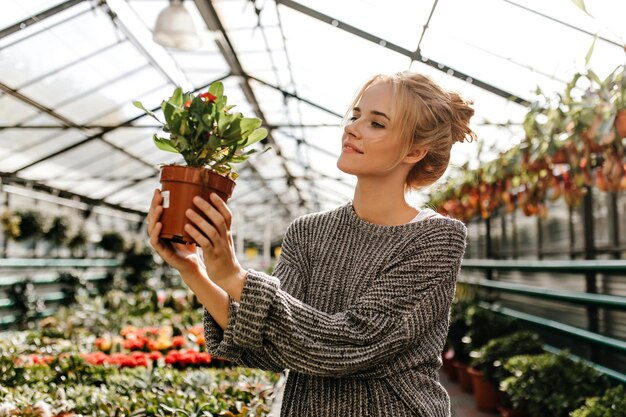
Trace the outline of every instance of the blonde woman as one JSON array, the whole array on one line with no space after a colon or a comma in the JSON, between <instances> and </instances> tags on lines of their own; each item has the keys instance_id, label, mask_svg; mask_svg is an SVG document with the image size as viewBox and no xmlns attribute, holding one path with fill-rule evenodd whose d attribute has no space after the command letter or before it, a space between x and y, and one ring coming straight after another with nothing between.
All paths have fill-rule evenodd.
<instances>
[{"instance_id":1,"label":"blonde woman","mask_svg":"<svg viewBox=\"0 0 626 417\"><path fill-rule=\"evenodd\" d=\"M377 75L363 85L346 117L337 168L358 178L353 199L332 210L303 215L292 222L285 234L281 256L272 276L242 267L236 257L230 229L232 215L226 204L213 194L209 202L197 198L195 203L211 222L189 210L186 229L201 248L204 264L194 247L170 244L158 239L162 209L160 192L156 190L147 220L151 244L163 259L177 270L205 307L205 336L210 353L246 366L278 371L289 370L280 415L299 417L339 416L450 417L450 399L437 377L448 326L449 309L466 244L467 229L462 222L439 214L430 209L418 209L406 203L406 191L429 186L441 177L448 166L452 144L476 138L468 125L474 109L455 92L446 91L425 75L404 72L391 75Z\"/></svg>"}]
</instances>

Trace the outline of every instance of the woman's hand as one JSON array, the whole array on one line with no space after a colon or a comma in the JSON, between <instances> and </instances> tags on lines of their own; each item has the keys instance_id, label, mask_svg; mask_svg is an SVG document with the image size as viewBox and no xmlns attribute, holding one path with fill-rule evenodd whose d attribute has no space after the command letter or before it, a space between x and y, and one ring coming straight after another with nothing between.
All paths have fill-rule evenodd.
<instances>
[{"instance_id":1,"label":"woman's hand","mask_svg":"<svg viewBox=\"0 0 626 417\"><path fill-rule=\"evenodd\" d=\"M199 271L201 267L195 244L178 244L159 239L159 234L162 228L162 223L159 221L163 211L161 191L157 189L155 191L147 218L148 224L147 231L150 238L150 244L166 263L179 271L182 275Z\"/></svg>"},{"instance_id":2,"label":"woman's hand","mask_svg":"<svg viewBox=\"0 0 626 417\"><path fill-rule=\"evenodd\" d=\"M205 267L210 279L227 292L232 297L239 300L247 272L241 266L235 254L233 239L230 230L232 219L232 214L224 201L217 194L211 193L209 202L199 197L195 197L193 201L199 211L204 214L209 221L191 209L187 210L186 215L190 222L185 225L185 231L196 241L203 251Z\"/></svg>"}]
</instances>

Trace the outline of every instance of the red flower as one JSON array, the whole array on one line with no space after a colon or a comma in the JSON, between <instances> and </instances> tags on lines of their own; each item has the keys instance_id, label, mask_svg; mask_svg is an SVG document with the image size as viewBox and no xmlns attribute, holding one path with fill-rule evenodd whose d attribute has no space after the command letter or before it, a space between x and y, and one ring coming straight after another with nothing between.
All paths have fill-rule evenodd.
<instances>
[{"instance_id":1,"label":"red flower","mask_svg":"<svg viewBox=\"0 0 626 417\"><path fill-rule=\"evenodd\" d=\"M152 351L151 353L150 351L149 358L154 361L155 361L162 357L162 354L158 351Z\"/></svg>"},{"instance_id":2,"label":"red flower","mask_svg":"<svg viewBox=\"0 0 626 417\"><path fill-rule=\"evenodd\" d=\"M205 99L212 103L215 102L215 101L217 97L208 92L200 94L201 99Z\"/></svg>"},{"instance_id":3,"label":"red flower","mask_svg":"<svg viewBox=\"0 0 626 417\"><path fill-rule=\"evenodd\" d=\"M172 346L175 348L184 346L185 342L185 340L183 336L176 336L172 338Z\"/></svg>"},{"instance_id":4,"label":"red flower","mask_svg":"<svg viewBox=\"0 0 626 417\"><path fill-rule=\"evenodd\" d=\"M191 106L192 100L188 100L184 103L184 107L187 108Z\"/></svg>"}]
</instances>

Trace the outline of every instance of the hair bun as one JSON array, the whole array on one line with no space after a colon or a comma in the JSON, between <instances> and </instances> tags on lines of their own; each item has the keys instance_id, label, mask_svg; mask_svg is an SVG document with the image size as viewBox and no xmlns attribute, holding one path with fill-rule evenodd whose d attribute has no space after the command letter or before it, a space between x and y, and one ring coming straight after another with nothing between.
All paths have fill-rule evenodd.
<instances>
[{"instance_id":1,"label":"hair bun","mask_svg":"<svg viewBox=\"0 0 626 417\"><path fill-rule=\"evenodd\" d=\"M466 141L471 142L478 139L474 131L473 132L469 126L469 121L474 114L473 101L464 99L461 95L455 92L449 92L450 100L450 105L452 114L451 125L451 132L453 141L462 143Z\"/></svg>"}]
</instances>

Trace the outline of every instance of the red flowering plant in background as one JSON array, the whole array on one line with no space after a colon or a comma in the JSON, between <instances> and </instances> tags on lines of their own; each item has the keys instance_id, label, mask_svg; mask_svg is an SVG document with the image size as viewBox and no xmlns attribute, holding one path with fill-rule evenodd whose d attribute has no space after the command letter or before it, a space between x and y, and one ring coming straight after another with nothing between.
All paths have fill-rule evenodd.
<instances>
[{"instance_id":1,"label":"red flowering plant in background","mask_svg":"<svg viewBox=\"0 0 626 417\"><path fill-rule=\"evenodd\" d=\"M227 98L224 94L224 88L222 82L215 82L209 86L209 91L198 95L188 92L184 93L180 87L176 88L170 98L161 105L165 122L158 119L155 114L136 101L132 103L161 124L163 130L170 137L160 137L154 134L154 142L160 150L181 154L189 167L206 167L224 176L228 176L234 181L238 176L233 170L232 163L244 162L252 154L256 152L254 149L244 152L244 148L248 147L267 137L268 131L261 127L262 121L258 118L246 118L239 112L233 113L229 112L235 105L227 105Z\"/></svg>"}]
</instances>

